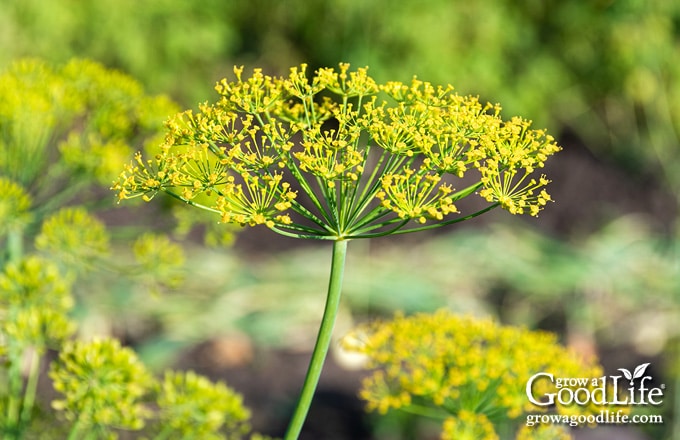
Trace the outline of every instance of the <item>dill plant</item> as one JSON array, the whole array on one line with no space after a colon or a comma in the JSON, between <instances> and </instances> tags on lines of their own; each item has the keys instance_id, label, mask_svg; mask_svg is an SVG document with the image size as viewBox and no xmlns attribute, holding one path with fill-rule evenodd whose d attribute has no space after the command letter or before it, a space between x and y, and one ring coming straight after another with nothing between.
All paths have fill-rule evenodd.
<instances>
[{"instance_id":1,"label":"dill plant","mask_svg":"<svg viewBox=\"0 0 680 440\"><path fill-rule=\"evenodd\" d=\"M219 97L215 102L200 104L198 112L188 110L168 119L166 139L155 156L136 155L134 161L126 166L113 187L121 200L139 197L149 201L162 192L191 206L214 213L221 222L252 226L263 225L277 233L294 238L327 240L332 242L332 258L327 301L308 372L285 438L296 439L302 429L326 356L339 303L347 244L353 240L428 230L468 220L500 206L513 214L536 215L551 199L544 187L550 182L544 175L535 174L559 148L552 137L522 118L501 119L499 105L484 104L474 97L455 94L452 87L435 86L415 78L408 84L398 82L376 83L364 67L352 71L344 62L337 68L321 68L310 78L305 65L291 68L288 77L272 77L255 68L250 76L244 76L242 67L234 69L235 80L221 80L216 87ZM484 207L462 209L461 200L476 193L487 203Z\"/></svg>"}]
</instances>

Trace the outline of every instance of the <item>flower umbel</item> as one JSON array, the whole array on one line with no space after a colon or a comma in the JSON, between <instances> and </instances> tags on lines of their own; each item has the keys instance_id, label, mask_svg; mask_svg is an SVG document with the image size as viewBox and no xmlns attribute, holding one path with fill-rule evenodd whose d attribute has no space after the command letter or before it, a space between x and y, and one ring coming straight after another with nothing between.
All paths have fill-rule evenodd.
<instances>
[{"instance_id":1,"label":"flower umbel","mask_svg":"<svg viewBox=\"0 0 680 440\"><path fill-rule=\"evenodd\" d=\"M499 325L490 320L456 316L444 309L432 314L419 314L409 317L398 315L391 321L372 323L358 328L344 339L345 349L365 354L368 358L367 368L377 368L364 382L359 396L367 402L367 408L382 413L397 409L429 414L436 419L446 418L441 439L493 439L497 436L492 424L512 423L526 412L539 410L528 401L526 393L526 381L537 372L549 371L559 377L602 377L602 369L592 360L586 360L559 345L554 335L546 333ZM602 408L598 406L565 406L558 403L555 409L559 414L597 414Z\"/></svg>"},{"instance_id":2,"label":"flower umbel","mask_svg":"<svg viewBox=\"0 0 680 440\"><path fill-rule=\"evenodd\" d=\"M241 396L228 388L222 383L212 383L207 378L190 372L166 372L164 379L160 385L158 402L162 432L171 432L178 438L198 438L208 440L214 439L218 440L228 438L240 439L242 434L248 431L248 426L246 422L250 416L249 411L243 407ZM220 433L225 427L234 437L225 437Z\"/></svg>"},{"instance_id":3,"label":"flower umbel","mask_svg":"<svg viewBox=\"0 0 680 440\"><path fill-rule=\"evenodd\" d=\"M471 218L499 205L512 213L537 215L551 198L543 188L549 182L544 176L530 177L559 148L544 131L530 129L530 122L517 118L502 120L499 106L481 104L477 98L456 95L451 86L439 88L415 78L409 85L397 82L377 84L363 68L350 72L348 64L340 64L339 70L324 68L308 79L305 65L291 69L289 77L272 77L257 69L246 79L241 68L235 68L236 81L222 80L216 87L221 99L200 105L199 112L186 111L168 120L166 140L155 157L146 160L139 153L114 184L120 199L139 197L150 200L159 192L165 192L189 204L219 214L222 222L253 226L262 224L282 234L306 238L362 238L427 229ZM475 192L492 204L486 209L465 212L453 203ZM477 182L457 191L454 182L476 168ZM209 195L198 203L196 198L200 193Z\"/></svg>"},{"instance_id":4,"label":"flower umbel","mask_svg":"<svg viewBox=\"0 0 680 440\"><path fill-rule=\"evenodd\" d=\"M118 341L110 339L96 339L90 342L72 342L65 345L60 354L58 362L51 367L50 374L56 391L63 394L63 398L54 401L52 405L56 410L63 411L66 418L74 422L79 426L89 427L97 432L106 433L112 428L140 429L144 425L144 421L150 414L149 409L144 406L141 399L148 391L153 379L131 349L121 347Z\"/></svg>"}]
</instances>

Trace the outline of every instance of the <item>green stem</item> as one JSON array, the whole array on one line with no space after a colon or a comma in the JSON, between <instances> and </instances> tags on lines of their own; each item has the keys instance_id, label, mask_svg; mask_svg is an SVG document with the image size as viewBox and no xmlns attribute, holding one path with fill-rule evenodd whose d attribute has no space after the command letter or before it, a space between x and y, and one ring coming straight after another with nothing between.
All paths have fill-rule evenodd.
<instances>
[{"instance_id":1,"label":"green stem","mask_svg":"<svg viewBox=\"0 0 680 440\"><path fill-rule=\"evenodd\" d=\"M672 424L671 433L672 434L671 438L680 438L678 435L680 435L680 419L676 416L680 410L680 393L676 392L674 396L674 410L673 412L675 416ZM675 381L675 386L676 391L680 385L680 376L676 376Z\"/></svg>"},{"instance_id":2,"label":"green stem","mask_svg":"<svg viewBox=\"0 0 680 440\"><path fill-rule=\"evenodd\" d=\"M154 437L154 440L164 440L168 438L172 433L172 428L168 425L166 425L161 431L159 434Z\"/></svg>"},{"instance_id":3,"label":"green stem","mask_svg":"<svg viewBox=\"0 0 680 440\"><path fill-rule=\"evenodd\" d=\"M22 258L23 254L23 234L21 228L14 228L8 231L7 240L7 260L10 262L16 262Z\"/></svg>"},{"instance_id":4,"label":"green stem","mask_svg":"<svg viewBox=\"0 0 680 440\"><path fill-rule=\"evenodd\" d=\"M435 409L420 405L414 404L413 404L400 408L400 411L411 414L439 421L442 421L451 415L444 412L435 410Z\"/></svg>"},{"instance_id":5,"label":"green stem","mask_svg":"<svg viewBox=\"0 0 680 440\"><path fill-rule=\"evenodd\" d=\"M35 348L32 348L30 354L30 369L25 391L21 417L22 426L27 426L30 420L35 402L40 369L41 354L39 350Z\"/></svg>"},{"instance_id":6,"label":"green stem","mask_svg":"<svg viewBox=\"0 0 680 440\"><path fill-rule=\"evenodd\" d=\"M13 434L13 438L21 438L20 415L20 410L22 403L21 395L23 384L21 369L19 365L21 360L22 352L14 353L14 357L10 352L10 359L16 360L10 363L8 374L8 399L5 425L8 431Z\"/></svg>"},{"instance_id":7,"label":"green stem","mask_svg":"<svg viewBox=\"0 0 680 440\"><path fill-rule=\"evenodd\" d=\"M333 329L339 306L347 246L347 240L340 238L334 242L329 284L326 304L318 335L300 397L283 440L296 440L301 431L311 405L312 399L318 384L325 359L329 349Z\"/></svg>"},{"instance_id":8,"label":"green stem","mask_svg":"<svg viewBox=\"0 0 680 440\"><path fill-rule=\"evenodd\" d=\"M82 418L78 417L72 426L68 436L67 440L77 440L80 433L82 422L81 424L81 419Z\"/></svg>"}]
</instances>

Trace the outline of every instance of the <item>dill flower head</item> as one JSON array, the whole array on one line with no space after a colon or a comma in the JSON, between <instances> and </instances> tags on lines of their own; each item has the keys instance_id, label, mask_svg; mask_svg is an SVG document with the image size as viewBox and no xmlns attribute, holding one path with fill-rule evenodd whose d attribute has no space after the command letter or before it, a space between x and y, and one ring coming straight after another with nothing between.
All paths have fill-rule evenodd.
<instances>
[{"instance_id":1,"label":"dill flower head","mask_svg":"<svg viewBox=\"0 0 680 440\"><path fill-rule=\"evenodd\" d=\"M159 292L164 286L171 287L177 287L182 283L184 274L182 270L185 262L185 255L180 245L171 241L167 236L150 233L145 233L136 239L132 248L136 267L142 282L149 287L152 292Z\"/></svg>"},{"instance_id":2,"label":"dill flower head","mask_svg":"<svg viewBox=\"0 0 680 440\"><path fill-rule=\"evenodd\" d=\"M30 196L22 186L5 177L0 177L0 238L12 230L20 230L30 223L32 216L30 212L32 201Z\"/></svg>"},{"instance_id":3,"label":"dill flower head","mask_svg":"<svg viewBox=\"0 0 680 440\"><path fill-rule=\"evenodd\" d=\"M130 155L132 144L142 145L157 144L160 126L167 114L176 110L176 106L166 97L147 95L139 83L122 73L107 69L93 61L76 59L61 65L53 65L37 59L22 59L14 62L0 72L0 145L0 173L46 198L62 190L61 185L71 186L78 182L111 182L121 161ZM49 166L49 179L42 179Z\"/></svg>"},{"instance_id":4,"label":"dill flower head","mask_svg":"<svg viewBox=\"0 0 680 440\"><path fill-rule=\"evenodd\" d=\"M500 325L491 320L457 316L444 310L431 314L419 314L409 317L398 315L391 321L370 323L359 327L344 339L343 344L348 350L365 354L368 359L367 368L375 369L374 373L365 379L359 396L367 402L367 409L385 413L391 410L411 410L420 414L428 413L439 419L445 419L442 438L498 438L492 424L515 423L525 412L541 410L529 403L526 393L526 384L530 377L538 372L549 371L557 377L602 377L603 371L593 360L585 360L558 344L555 336L547 333ZM595 414L603 408L592 406L565 406L558 403L556 411L566 414Z\"/></svg>"},{"instance_id":5,"label":"dill flower head","mask_svg":"<svg viewBox=\"0 0 680 440\"><path fill-rule=\"evenodd\" d=\"M36 248L52 255L64 264L71 268L89 268L109 253L109 234L104 224L90 214L82 207L67 207L60 210L49 217L43 222L40 233L35 240Z\"/></svg>"},{"instance_id":6,"label":"dill flower head","mask_svg":"<svg viewBox=\"0 0 680 440\"><path fill-rule=\"evenodd\" d=\"M142 398L149 390L153 383L153 378L131 349L120 346L119 341L112 339L95 339L89 342L81 341L66 343L60 353L58 361L53 364L49 374L55 389L62 397L52 402L53 408L62 412L68 420L90 428L95 432L102 434L108 433L112 428L141 429L151 412L142 402Z\"/></svg>"},{"instance_id":7,"label":"dill flower head","mask_svg":"<svg viewBox=\"0 0 680 440\"><path fill-rule=\"evenodd\" d=\"M480 413L476 413L466 410L462 410L455 416L449 417L443 422L441 440L498 440L498 436L495 431L492 424L489 420L486 415Z\"/></svg>"},{"instance_id":8,"label":"dill flower head","mask_svg":"<svg viewBox=\"0 0 680 440\"><path fill-rule=\"evenodd\" d=\"M220 382L214 383L204 377L189 371L187 372L167 372L160 386L160 391L157 401L159 408L159 420L162 432L171 432L178 438L198 438L208 440L233 439L240 439L242 434L246 433L249 429L247 422L250 416L249 411L243 407L241 396ZM229 433L227 437L221 434L225 431Z\"/></svg>"},{"instance_id":9,"label":"dill flower head","mask_svg":"<svg viewBox=\"0 0 680 440\"><path fill-rule=\"evenodd\" d=\"M537 214L551 200L544 188L550 181L543 175L533 176L559 148L552 137L520 118L502 119L498 105L483 104L475 97L456 95L451 87L436 86L414 78L410 83L392 82L378 84L364 67L351 71L348 64L341 63L338 69L321 68L308 78L306 65L291 68L288 77L268 76L259 68L246 78L242 68L234 68L235 80L222 79L217 85L218 100L175 115L168 120L165 140L153 156L136 155L133 162L126 166L113 187L120 199L140 197L148 201L161 192L218 215L222 222L243 225L264 225L280 233L295 237L337 239L362 238L426 229L465 220L499 206L514 214ZM462 208L460 200L476 192L491 205L482 209Z\"/></svg>"},{"instance_id":10,"label":"dill flower head","mask_svg":"<svg viewBox=\"0 0 680 440\"><path fill-rule=\"evenodd\" d=\"M56 349L75 332L75 324L68 316L74 302L71 292L71 282L61 274L53 262L34 256L19 260L7 263L0 275L0 356L10 355L2 361L16 369L21 363L22 356L29 348L34 350L41 355L49 348Z\"/></svg>"}]
</instances>

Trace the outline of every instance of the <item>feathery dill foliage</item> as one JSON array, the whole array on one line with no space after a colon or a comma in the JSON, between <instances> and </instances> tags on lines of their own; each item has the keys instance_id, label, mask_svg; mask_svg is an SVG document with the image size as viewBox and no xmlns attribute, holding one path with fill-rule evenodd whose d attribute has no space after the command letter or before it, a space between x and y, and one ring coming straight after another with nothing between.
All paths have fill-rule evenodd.
<instances>
[{"instance_id":1,"label":"feathery dill foliage","mask_svg":"<svg viewBox=\"0 0 680 440\"><path fill-rule=\"evenodd\" d=\"M603 376L602 368L592 360L587 360L561 346L553 334L500 325L491 320L457 316L445 309L432 314L421 313L408 317L400 315L389 321L377 321L357 328L342 340L346 349L367 355L368 361L367 368L375 369L374 373L365 379L359 396L367 402L367 409L384 413L398 409L431 416L444 421L441 439L483 439L490 440L499 438L494 425L520 424L522 415L543 410L532 405L526 397L526 381L537 372L548 371L559 377L574 377L595 378ZM603 408L593 404L582 406L573 405L567 406L557 403L555 409L558 413L567 415L598 414ZM536 426L519 430L519 438L571 438L565 433L541 431L547 429ZM555 392L554 385L545 382L535 384L537 393Z\"/></svg>"},{"instance_id":2,"label":"feathery dill foliage","mask_svg":"<svg viewBox=\"0 0 680 440\"><path fill-rule=\"evenodd\" d=\"M309 79L304 65L292 68L288 77L271 77L256 68L250 77L244 79L243 68L235 68L236 81L221 80L215 88L221 97L217 102L200 104L198 113L189 110L172 117L167 123L167 136L155 158L145 158L139 152L113 185L120 199L141 197L148 201L162 191L187 203L220 214L222 222L253 226L263 224L281 234L304 238L341 239L364 238L426 229L465 220L499 205L514 214L537 214L551 198L544 188L549 182L544 175L532 177L559 148L548 133L530 128L530 122L517 117L503 121L499 105L481 104L476 97L455 95L451 86L441 87L414 78L409 85L398 82L376 83L363 67L351 72L348 64L340 64L339 69L321 68ZM491 205L477 212L461 213L456 202L476 192ZM467 180L463 189L454 188L452 180L465 178L474 169L474 184Z\"/></svg>"}]
</instances>

